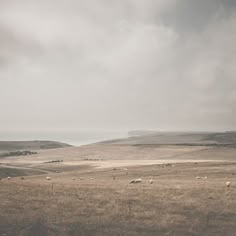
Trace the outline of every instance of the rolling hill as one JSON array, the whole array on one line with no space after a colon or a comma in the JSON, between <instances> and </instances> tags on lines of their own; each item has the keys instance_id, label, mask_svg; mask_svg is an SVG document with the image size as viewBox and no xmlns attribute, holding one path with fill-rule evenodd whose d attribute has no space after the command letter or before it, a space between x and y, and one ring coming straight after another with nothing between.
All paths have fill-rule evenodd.
<instances>
[{"instance_id":1,"label":"rolling hill","mask_svg":"<svg viewBox=\"0 0 236 236\"><path fill-rule=\"evenodd\" d=\"M42 141L36 140L34 141L0 141L0 152L10 152L15 151L30 150L34 150L51 149L60 148L71 147L71 145L55 141Z\"/></svg>"},{"instance_id":2,"label":"rolling hill","mask_svg":"<svg viewBox=\"0 0 236 236\"><path fill-rule=\"evenodd\" d=\"M108 144L116 144L139 145L236 145L236 132L165 132L143 131L131 131L129 133L130 137L125 139L109 140L102 143Z\"/></svg>"}]
</instances>

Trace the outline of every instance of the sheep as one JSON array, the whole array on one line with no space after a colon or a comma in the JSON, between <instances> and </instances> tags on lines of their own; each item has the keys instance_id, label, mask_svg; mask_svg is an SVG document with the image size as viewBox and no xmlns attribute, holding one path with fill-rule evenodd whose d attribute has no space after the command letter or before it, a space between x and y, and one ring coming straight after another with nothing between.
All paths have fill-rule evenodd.
<instances>
[{"instance_id":1,"label":"sheep","mask_svg":"<svg viewBox=\"0 0 236 236\"><path fill-rule=\"evenodd\" d=\"M84 180L84 178L82 177L80 177L80 180Z\"/></svg>"},{"instance_id":2,"label":"sheep","mask_svg":"<svg viewBox=\"0 0 236 236\"><path fill-rule=\"evenodd\" d=\"M141 183L142 181L142 179L134 179L129 182L130 183Z\"/></svg>"},{"instance_id":3,"label":"sheep","mask_svg":"<svg viewBox=\"0 0 236 236\"><path fill-rule=\"evenodd\" d=\"M207 179L207 176L203 177L201 177L197 176L196 179L203 179L201 180Z\"/></svg>"},{"instance_id":4,"label":"sheep","mask_svg":"<svg viewBox=\"0 0 236 236\"><path fill-rule=\"evenodd\" d=\"M153 179L150 179L149 183L152 184L153 184Z\"/></svg>"},{"instance_id":5,"label":"sheep","mask_svg":"<svg viewBox=\"0 0 236 236\"><path fill-rule=\"evenodd\" d=\"M7 177L8 180L12 179L10 178L12 177Z\"/></svg>"},{"instance_id":6,"label":"sheep","mask_svg":"<svg viewBox=\"0 0 236 236\"><path fill-rule=\"evenodd\" d=\"M72 180L77 180L74 178L72 178Z\"/></svg>"},{"instance_id":7,"label":"sheep","mask_svg":"<svg viewBox=\"0 0 236 236\"><path fill-rule=\"evenodd\" d=\"M47 180L51 180L51 178L50 177L46 177Z\"/></svg>"},{"instance_id":8,"label":"sheep","mask_svg":"<svg viewBox=\"0 0 236 236\"><path fill-rule=\"evenodd\" d=\"M227 181L226 184L227 187L230 187L231 183L232 182Z\"/></svg>"}]
</instances>

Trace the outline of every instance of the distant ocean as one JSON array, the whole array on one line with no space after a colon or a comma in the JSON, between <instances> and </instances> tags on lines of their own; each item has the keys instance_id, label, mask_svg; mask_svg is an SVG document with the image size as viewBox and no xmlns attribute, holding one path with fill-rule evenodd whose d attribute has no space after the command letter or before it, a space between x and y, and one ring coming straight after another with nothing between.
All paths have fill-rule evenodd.
<instances>
[{"instance_id":1,"label":"distant ocean","mask_svg":"<svg viewBox=\"0 0 236 236\"><path fill-rule=\"evenodd\" d=\"M101 141L115 139L124 138L128 137L128 133L124 131L112 131L90 130L83 130L69 131L65 130L47 131L40 131L36 130L38 131L0 131L0 141L21 141L42 140L46 140L63 142L69 144L77 146L93 143Z\"/></svg>"}]
</instances>

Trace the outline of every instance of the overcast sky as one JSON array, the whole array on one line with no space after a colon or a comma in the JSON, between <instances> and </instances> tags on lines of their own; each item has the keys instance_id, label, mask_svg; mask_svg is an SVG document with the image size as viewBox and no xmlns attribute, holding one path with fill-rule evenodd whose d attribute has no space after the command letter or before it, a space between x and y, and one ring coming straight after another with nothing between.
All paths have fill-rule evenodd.
<instances>
[{"instance_id":1,"label":"overcast sky","mask_svg":"<svg viewBox=\"0 0 236 236\"><path fill-rule=\"evenodd\" d=\"M87 0L0 0L0 130L17 129L141 129L182 130L221 130L236 129L236 0Z\"/></svg>"}]
</instances>

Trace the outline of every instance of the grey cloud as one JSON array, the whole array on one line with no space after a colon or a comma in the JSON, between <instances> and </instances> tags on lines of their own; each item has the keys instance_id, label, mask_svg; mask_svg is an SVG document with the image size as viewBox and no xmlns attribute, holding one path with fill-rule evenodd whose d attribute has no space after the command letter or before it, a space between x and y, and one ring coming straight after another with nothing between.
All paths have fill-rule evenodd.
<instances>
[{"instance_id":1,"label":"grey cloud","mask_svg":"<svg viewBox=\"0 0 236 236\"><path fill-rule=\"evenodd\" d=\"M223 18L227 18L234 14L235 14L236 4L235 0L201 0L197 1L193 0L180 0L175 2L167 11L163 13L162 18L164 23L169 26L177 29L175 30L180 30L184 32L201 31L207 28L212 22L216 23Z\"/></svg>"},{"instance_id":2,"label":"grey cloud","mask_svg":"<svg viewBox=\"0 0 236 236\"><path fill-rule=\"evenodd\" d=\"M235 77L235 25L236 21L234 1L209 0L205 1L181 0L136 0L110 1L106 0L94 1L71 0L45 1L28 0L16 1L3 1L0 11L0 64L0 87L2 91L0 95L0 105L2 109L0 128L82 128L115 128L196 129L233 129L236 125L234 119L236 112L234 105L236 100L235 89L236 84Z\"/></svg>"}]
</instances>

